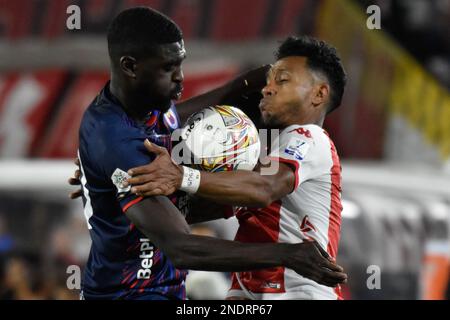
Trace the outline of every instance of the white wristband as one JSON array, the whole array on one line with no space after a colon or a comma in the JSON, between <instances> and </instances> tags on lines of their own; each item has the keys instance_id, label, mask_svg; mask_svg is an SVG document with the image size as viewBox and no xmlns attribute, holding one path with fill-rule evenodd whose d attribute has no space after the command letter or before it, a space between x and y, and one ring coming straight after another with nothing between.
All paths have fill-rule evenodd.
<instances>
[{"instance_id":1,"label":"white wristband","mask_svg":"<svg viewBox=\"0 0 450 320\"><path fill-rule=\"evenodd\" d=\"M180 189L179 190L186 192L190 194L195 194L197 191L200 185L200 181L201 175L200 171L186 166L182 166L183 168L183 178Z\"/></svg>"}]
</instances>

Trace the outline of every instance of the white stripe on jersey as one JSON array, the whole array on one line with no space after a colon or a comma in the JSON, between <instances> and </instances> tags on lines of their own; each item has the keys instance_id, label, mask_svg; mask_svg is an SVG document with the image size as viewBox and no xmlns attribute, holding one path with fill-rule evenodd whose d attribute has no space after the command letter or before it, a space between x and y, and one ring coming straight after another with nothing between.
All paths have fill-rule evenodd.
<instances>
[{"instance_id":1,"label":"white stripe on jersey","mask_svg":"<svg viewBox=\"0 0 450 320\"><path fill-rule=\"evenodd\" d=\"M84 171L79 151L78 152L78 158L80 162L80 167L82 175L81 174L81 179L82 189L86 202L84 206L84 214L87 223L88 229L92 229L92 227L89 222L90 217L92 217L93 213L93 209L91 204L91 200L89 195L89 191L87 188L87 182Z\"/></svg>"}]
</instances>

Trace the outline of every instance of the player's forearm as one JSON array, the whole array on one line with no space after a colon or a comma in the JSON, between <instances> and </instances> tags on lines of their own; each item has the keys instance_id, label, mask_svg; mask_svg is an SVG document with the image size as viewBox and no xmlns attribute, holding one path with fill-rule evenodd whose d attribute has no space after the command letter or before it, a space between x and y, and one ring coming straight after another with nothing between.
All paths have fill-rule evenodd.
<instances>
[{"instance_id":1,"label":"player's forearm","mask_svg":"<svg viewBox=\"0 0 450 320\"><path fill-rule=\"evenodd\" d=\"M219 203L237 206L260 207L266 207L273 201L272 197L273 193L270 181L257 172L251 171L234 171L232 172L223 172L215 173L201 172L200 186L197 192L198 195Z\"/></svg>"},{"instance_id":2,"label":"player's forearm","mask_svg":"<svg viewBox=\"0 0 450 320\"><path fill-rule=\"evenodd\" d=\"M200 223L203 222L215 220L232 216L232 206L227 206L210 201L204 198L194 197L190 199L189 211L186 217L186 221L190 224Z\"/></svg>"},{"instance_id":3,"label":"player's forearm","mask_svg":"<svg viewBox=\"0 0 450 320\"><path fill-rule=\"evenodd\" d=\"M191 235L185 235L176 240L167 248L163 250L170 258L176 267L182 269L213 271L229 272L234 271L246 271L281 266L285 264L284 258L290 255L292 245L286 244L255 244L243 243L218 239L210 237Z\"/></svg>"},{"instance_id":4,"label":"player's forearm","mask_svg":"<svg viewBox=\"0 0 450 320\"><path fill-rule=\"evenodd\" d=\"M242 94L242 90L236 86L235 81L231 81L218 88L212 90L200 95L189 99L178 104L177 105L177 111L183 124L190 115L201 110L206 106L211 106L230 103L234 97Z\"/></svg>"},{"instance_id":5,"label":"player's forearm","mask_svg":"<svg viewBox=\"0 0 450 320\"><path fill-rule=\"evenodd\" d=\"M126 215L146 237L166 254L175 266L180 269L185 269L213 271L242 271L286 265L285 257L290 257L295 245L285 244L244 244L237 242L190 234L186 222L174 205L165 197L154 197L145 199L127 210Z\"/></svg>"}]
</instances>

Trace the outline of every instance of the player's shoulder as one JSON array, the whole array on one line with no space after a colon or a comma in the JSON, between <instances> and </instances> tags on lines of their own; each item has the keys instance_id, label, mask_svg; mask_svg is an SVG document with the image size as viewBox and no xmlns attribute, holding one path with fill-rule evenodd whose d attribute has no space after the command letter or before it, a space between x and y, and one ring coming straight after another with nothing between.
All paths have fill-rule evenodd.
<instances>
[{"instance_id":1,"label":"player's shoulder","mask_svg":"<svg viewBox=\"0 0 450 320\"><path fill-rule=\"evenodd\" d=\"M286 149L293 148L302 148L303 152L306 157L306 150L309 158L314 157L322 158L329 153L330 147L330 140L325 130L319 126L312 124L308 124L306 125L292 125L284 129L281 135L280 139L282 144L287 146Z\"/></svg>"},{"instance_id":2,"label":"player's shoulder","mask_svg":"<svg viewBox=\"0 0 450 320\"><path fill-rule=\"evenodd\" d=\"M304 139L304 140L316 143L317 142L321 142L325 139L326 141L327 137L326 132L319 126L313 124L301 125L294 124L286 128L282 132L281 136L291 137L295 137Z\"/></svg>"},{"instance_id":3,"label":"player's shoulder","mask_svg":"<svg viewBox=\"0 0 450 320\"><path fill-rule=\"evenodd\" d=\"M87 108L83 116L80 127L80 137L83 136L92 138L95 137L103 141L103 142L112 140L132 134L134 134L140 130L134 126L133 122L119 106L111 102L102 100L97 97Z\"/></svg>"}]
</instances>

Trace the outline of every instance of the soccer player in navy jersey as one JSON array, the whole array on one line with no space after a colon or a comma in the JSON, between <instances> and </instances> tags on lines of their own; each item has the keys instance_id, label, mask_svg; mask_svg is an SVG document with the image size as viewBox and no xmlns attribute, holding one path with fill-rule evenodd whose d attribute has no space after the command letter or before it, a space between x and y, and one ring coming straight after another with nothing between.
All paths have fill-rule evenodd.
<instances>
[{"instance_id":1,"label":"soccer player in navy jersey","mask_svg":"<svg viewBox=\"0 0 450 320\"><path fill-rule=\"evenodd\" d=\"M134 194L123 183L128 178L127 171L131 168L150 163L153 159L142 143L147 140L171 150L170 134L181 125L174 103L181 96L183 77L181 65L186 55L181 31L174 22L162 14L149 8L140 7L125 10L114 19L108 31L108 46L111 63L111 79L86 110L80 126L78 155L81 172L75 178L81 179L84 212L92 240L92 245L83 280L82 295L83 299L137 299L150 300L185 299L184 281L187 269L214 271L242 271L284 266L327 285L333 286L343 281L346 277L341 268L327 258L327 254L313 242L298 244L261 244L243 243L190 234L188 223L217 219L217 213L227 217L227 207L202 201L189 201L186 194L180 191L168 196L141 197ZM223 99L233 90L239 94L239 87L225 86L183 104L190 113L194 105L202 106L223 103Z\"/></svg>"}]
</instances>

